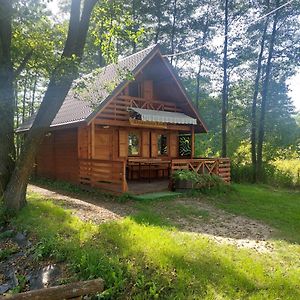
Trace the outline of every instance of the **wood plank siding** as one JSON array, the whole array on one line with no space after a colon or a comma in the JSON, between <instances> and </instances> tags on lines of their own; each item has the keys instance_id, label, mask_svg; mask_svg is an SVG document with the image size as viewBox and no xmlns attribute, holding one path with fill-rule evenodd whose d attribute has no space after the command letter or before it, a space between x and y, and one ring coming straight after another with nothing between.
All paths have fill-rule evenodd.
<instances>
[{"instance_id":1,"label":"wood plank siding","mask_svg":"<svg viewBox=\"0 0 300 300\"><path fill-rule=\"evenodd\" d=\"M63 180L78 183L78 165L77 142L78 141L77 134L77 128L73 128L71 129L67 129L55 131L50 132L46 135L36 158L36 166L35 171L37 175L43 177Z\"/></svg>"}]
</instances>

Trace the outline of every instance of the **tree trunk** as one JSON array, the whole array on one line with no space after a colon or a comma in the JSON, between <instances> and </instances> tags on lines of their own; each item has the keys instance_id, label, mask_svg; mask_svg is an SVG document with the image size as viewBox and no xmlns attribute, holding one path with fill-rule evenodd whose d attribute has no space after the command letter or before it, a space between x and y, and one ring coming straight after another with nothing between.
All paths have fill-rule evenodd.
<instances>
[{"instance_id":1,"label":"tree trunk","mask_svg":"<svg viewBox=\"0 0 300 300\"><path fill-rule=\"evenodd\" d=\"M262 61L264 50L266 35L266 33L268 25L268 19L267 19L264 25L263 33L261 42L260 46L260 50L258 58L256 76L254 86L254 92L252 105L251 122L251 157L252 161L253 175L252 173L253 179L252 177L254 184L257 180L257 167L256 146L256 132L257 128L256 119L257 101L259 89L259 84L261 73L262 65Z\"/></svg>"},{"instance_id":2,"label":"tree trunk","mask_svg":"<svg viewBox=\"0 0 300 300\"><path fill-rule=\"evenodd\" d=\"M60 62L52 73L48 87L34 122L25 140L23 149L4 194L4 200L6 208L13 213L17 211L26 204L26 190L28 182L34 163L35 158L39 147L53 120L60 108L71 86L73 81L77 77L79 61L81 61L92 9L98 0L86 0L82 9L82 13L80 15L81 0L72 0L68 35L63 53Z\"/></svg>"},{"instance_id":3,"label":"tree trunk","mask_svg":"<svg viewBox=\"0 0 300 300\"><path fill-rule=\"evenodd\" d=\"M198 70L196 80L197 84L196 85L196 106L199 110L200 94L200 83L202 66L203 56L203 48L206 42L206 41L208 34L208 20L207 18L203 32L203 34L200 49L199 59Z\"/></svg>"},{"instance_id":4,"label":"tree trunk","mask_svg":"<svg viewBox=\"0 0 300 300\"><path fill-rule=\"evenodd\" d=\"M223 79L222 100L222 152L222 157L226 157L227 155L227 127L226 129L227 123L227 117L228 95L228 76L227 72L228 62L227 56L228 46L228 0L225 0L225 7L224 14L225 12L224 25L224 40L223 61Z\"/></svg>"},{"instance_id":5,"label":"tree trunk","mask_svg":"<svg viewBox=\"0 0 300 300\"><path fill-rule=\"evenodd\" d=\"M266 67L265 76L263 84L262 94L261 107L260 120L258 133L257 152L257 178L261 181L263 172L262 167L262 161L263 147L265 128L265 119L267 104L269 88L270 76L271 78L272 59L274 50L274 45L276 37L276 30L278 19L278 15L279 11L277 10L274 17L273 22L272 31L268 51L268 55ZM279 1L277 0L276 3L276 8L279 7Z\"/></svg>"},{"instance_id":6,"label":"tree trunk","mask_svg":"<svg viewBox=\"0 0 300 300\"><path fill-rule=\"evenodd\" d=\"M14 111L15 103L14 94L13 77L14 79L11 55L11 46L12 24L12 1L5 1L1 0L0 3L0 117L0 160L0 200L1 198L10 178L14 165L15 152L14 143Z\"/></svg>"},{"instance_id":7,"label":"tree trunk","mask_svg":"<svg viewBox=\"0 0 300 300\"><path fill-rule=\"evenodd\" d=\"M136 7L136 3L135 1L137 0L132 0L132 17L134 22L135 23L137 18ZM136 43L133 39L132 44L132 51L133 55L135 53L137 49L136 50L137 46ZM135 25L134 23L134 25L136 31L136 23Z\"/></svg>"},{"instance_id":8,"label":"tree trunk","mask_svg":"<svg viewBox=\"0 0 300 300\"><path fill-rule=\"evenodd\" d=\"M32 99L31 104L30 115L31 117L34 113L35 98L37 83L37 75L35 75L33 84Z\"/></svg>"},{"instance_id":9,"label":"tree trunk","mask_svg":"<svg viewBox=\"0 0 300 300\"><path fill-rule=\"evenodd\" d=\"M26 102L27 88L28 72L25 77L24 87L23 92L22 107L22 124L25 120L26 106Z\"/></svg>"},{"instance_id":10,"label":"tree trunk","mask_svg":"<svg viewBox=\"0 0 300 300\"><path fill-rule=\"evenodd\" d=\"M154 43L157 44L159 40L159 37L161 29L161 18L162 14L161 9L162 11L161 1L159 0L160 1L155 1L156 12L157 22L157 26L155 32Z\"/></svg>"},{"instance_id":11,"label":"tree trunk","mask_svg":"<svg viewBox=\"0 0 300 300\"><path fill-rule=\"evenodd\" d=\"M175 31L177 19L177 0L174 0L173 5L173 17L171 33L171 54L174 54L175 50L175 43L174 38L175 40ZM173 64L173 62L174 56L171 56L171 64Z\"/></svg>"}]
</instances>

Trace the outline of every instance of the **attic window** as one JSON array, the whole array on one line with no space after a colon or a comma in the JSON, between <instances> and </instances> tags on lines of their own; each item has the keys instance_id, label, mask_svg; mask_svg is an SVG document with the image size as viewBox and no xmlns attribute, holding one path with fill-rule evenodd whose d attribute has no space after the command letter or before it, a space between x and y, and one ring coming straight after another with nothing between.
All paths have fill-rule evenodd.
<instances>
[{"instance_id":1,"label":"attic window","mask_svg":"<svg viewBox=\"0 0 300 300\"><path fill-rule=\"evenodd\" d=\"M133 97L141 97L142 95L142 90L141 83L137 82L132 82L129 86L129 95Z\"/></svg>"}]
</instances>

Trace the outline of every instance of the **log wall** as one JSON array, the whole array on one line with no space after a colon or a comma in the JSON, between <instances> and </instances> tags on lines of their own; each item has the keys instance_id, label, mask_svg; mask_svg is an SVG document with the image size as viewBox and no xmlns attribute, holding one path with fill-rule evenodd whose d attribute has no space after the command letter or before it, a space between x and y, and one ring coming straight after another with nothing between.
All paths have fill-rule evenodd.
<instances>
[{"instance_id":1,"label":"log wall","mask_svg":"<svg viewBox=\"0 0 300 300\"><path fill-rule=\"evenodd\" d=\"M36 174L43 177L62 180L73 182L78 182L78 173L77 136L77 127L72 129L68 129L56 131L53 131L46 135L36 158Z\"/></svg>"}]
</instances>

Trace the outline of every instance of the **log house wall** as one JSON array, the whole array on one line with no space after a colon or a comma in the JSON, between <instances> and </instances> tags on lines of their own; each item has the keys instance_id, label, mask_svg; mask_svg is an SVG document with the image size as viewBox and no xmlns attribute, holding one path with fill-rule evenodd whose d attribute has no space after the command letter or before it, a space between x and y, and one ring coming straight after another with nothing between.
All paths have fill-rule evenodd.
<instances>
[{"instance_id":1,"label":"log house wall","mask_svg":"<svg viewBox=\"0 0 300 300\"><path fill-rule=\"evenodd\" d=\"M76 183L78 180L78 160L77 143L78 139L77 132L77 128L71 128L73 129L68 129L53 131L46 135L36 158L36 174L43 177L68 181Z\"/></svg>"}]
</instances>

